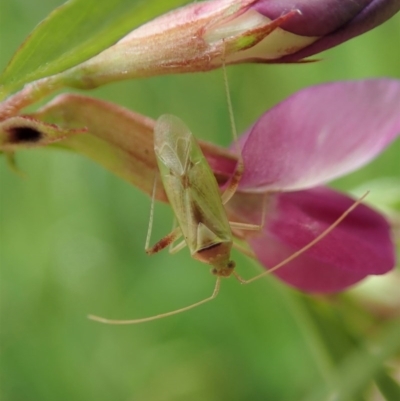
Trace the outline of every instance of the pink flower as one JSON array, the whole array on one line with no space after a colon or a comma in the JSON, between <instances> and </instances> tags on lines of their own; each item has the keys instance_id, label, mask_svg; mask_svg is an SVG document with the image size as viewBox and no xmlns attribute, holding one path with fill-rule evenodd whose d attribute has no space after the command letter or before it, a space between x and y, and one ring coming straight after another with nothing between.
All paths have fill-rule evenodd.
<instances>
[{"instance_id":1,"label":"pink flower","mask_svg":"<svg viewBox=\"0 0 400 401\"><path fill-rule=\"evenodd\" d=\"M235 234L247 241L261 264L269 269L309 243L334 222L355 200L323 185L327 182L359 168L378 156L400 133L400 81L389 79L368 80L331 83L308 88L296 93L261 116L255 124L239 139L245 168L238 190L226 206L231 220L256 224L261 222L263 201L268 201L263 230L257 233L236 230ZM60 146L84 154L150 195L158 169L153 150L154 121L110 103L78 95L61 95L33 115L11 118L0 124L0 150L11 151L50 144L58 140ZM274 273L286 283L307 292L326 293L340 291L370 275L384 274L395 266L394 246L390 226L382 215L365 205L359 205L333 231L303 254ZM202 150L221 184L232 174L236 164L232 154L214 145L201 143ZM167 201L160 185L156 194L156 199ZM75 127L86 127L85 133L77 131Z\"/></svg>"},{"instance_id":2,"label":"pink flower","mask_svg":"<svg viewBox=\"0 0 400 401\"><path fill-rule=\"evenodd\" d=\"M253 206L257 204L254 194L268 194L268 208L264 226L261 235L245 237L261 263L267 267L272 267L308 243L335 221L354 201L346 195L323 186L326 182L355 170L369 162L397 137L400 131L400 80L381 79L323 84L302 90L266 112L240 140L245 169L239 188L245 195L239 193L230 208L230 213L238 219L256 221L261 219L261 208L246 205L246 195ZM384 274L395 266L395 253L389 224L379 213L364 205L360 205L331 233L299 257L276 271L276 275L288 284L305 291L322 293L339 291L372 274ZM224 166L217 163L216 169L224 170Z\"/></svg>"}]
</instances>

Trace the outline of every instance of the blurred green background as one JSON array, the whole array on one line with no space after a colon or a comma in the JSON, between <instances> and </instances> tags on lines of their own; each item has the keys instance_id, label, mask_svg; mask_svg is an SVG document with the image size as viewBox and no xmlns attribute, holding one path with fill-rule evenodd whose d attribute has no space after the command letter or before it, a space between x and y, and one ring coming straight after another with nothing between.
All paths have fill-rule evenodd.
<instances>
[{"instance_id":1,"label":"blurred green background","mask_svg":"<svg viewBox=\"0 0 400 401\"><path fill-rule=\"evenodd\" d=\"M346 300L340 298L335 305L300 294L271 277L248 286L241 286L234 280L224 280L219 297L213 302L181 315L137 326L106 326L87 320L87 313L116 318L139 318L179 308L208 296L213 289L214 279L203 265L192 260L186 250L172 256L166 251L149 258L144 251L150 203L148 197L90 161L76 155L54 150L40 149L18 153L17 160L26 177L20 178L8 168L4 159L0 159L1 363L1 399L5 401L90 400L165 401L188 400L251 400L292 401L304 399L315 388L329 382L335 365L351 348L351 319L347 320ZM290 66L245 65L227 68L238 130L243 131L265 110L301 88L326 81L386 76L400 78L400 14L379 28L323 54L324 62ZM86 94L109 100L154 118L165 113L175 114L185 121L197 137L226 145L232 140L221 71L211 73L161 77L113 84ZM62 1L0 0L0 69L4 68L12 55L37 23ZM338 189L349 190L374 179L392 177L400 179L399 165L400 141L398 141L368 167L333 183ZM153 241L168 233L172 224L172 214L167 205L156 204ZM239 273L250 278L257 269L254 262L234 251Z\"/></svg>"}]
</instances>

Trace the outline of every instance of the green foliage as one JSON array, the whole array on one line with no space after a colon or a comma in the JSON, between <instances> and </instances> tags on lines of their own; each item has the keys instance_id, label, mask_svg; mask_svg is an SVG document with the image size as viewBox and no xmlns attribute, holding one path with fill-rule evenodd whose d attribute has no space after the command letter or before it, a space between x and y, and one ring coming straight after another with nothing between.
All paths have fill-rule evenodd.
<instances>
[{"instance_id":1,"label":"green foliage","mask_svg":"<svg viewBox=\"0 0 400 401\"><path fill-rule=\"evenodd\" d=\"M376 382L377 385L380 390L386 401L396 401L400 399L400 383L396 380L391 377L387 372L383 372L379 375L377 375Z\"/></svg>"},{"instance_id":2,"label":"green foliage","mask_svg":"<svg viewBox=\"0 0 400 401\"><path fill-rule=\"evenodd\" d=\"M331 384L326 386L316 386L310 397L306 397L306 401L317 401L334 399L338 401L345 401L353 399L359 395L368 385L373 377L379 377L379 381L384 392L390 396L389 400L394 400L395 393L399 388L390 382L392 379L380 374L383 365L387 359L392 357L400 352L400 320L386 325L379 330L378 338L374 339L373 343L369 343L365 340L348 355L346 357L343 362L339 364L336 374L333 378Z\"/></svg>"},{"instance_id":3,"label":"green foliage","mask_svg":"<svg viewBox=\"0 0 400 401\"><path fill-rule=\"evenodd\" d=\"M86 60L108 47L136 27L172 8L184 4L188 0L149 1L139 0L115 0L111 1L85 0L73 0L67 2L56 9L36 27L15 54L0 78L0 85L6 86L2 90L3 96L17 89L26 83L61 72Z\"/></svg>"},{"instance_id":4,"label":"green foliage","mask_svg":"<svg viewBox=\"0 0 400 401\"><path fill-rule=\"evenodd\" d=\"M87 160L68 152L41 149L22 152L16 155L17 167L25 173L23 180L8 168L5 158L0 158L0 189L1 343L2 349L0 398L11 401L88 401L130 400L153 401L205 400L212 401L271 400L275 401L328 400L333 385L342 395L341 401L363 400L374 377L386 400L395 401L398 388L384 362L398 355L399 317L380 326L368 309L339 298L333 302L300 295L271 277L248 286L241 286L233 280L224 280L219 297L211 303L182 315L138 326L105 326L86 320L86 313L93 313L112 318L140 318L182 307L210 295L215 281L203 265L192 260L186 250L176 255L165 252L148 258L143 251L151 201L136 189ZM399 14L382 27L327 52L320 63L282 66L246 65L227 69L239 132L244 130L264 111L300 88L326 81L385 76L400 78L400 61L396 38L400 33L400 19ZM52 20L40 26L6 70L3 81L10 88L68 67L107 46L128 30L128 22L135 26L160 10L148 6L170 8L178 1L82 1L69 2ZM164 113L172 113L183 119L197 137L228 145L231 137L221 70L210 73L162 77L114 84L87 94L104 98L155 118ZM16 37L23 38L38 21L27 2L8 0L0 27L1 46L0 63L4 67L15 50ZM399 178L398 161L400 145L398 141L366 168L334 183L337 188L347 190L381 177ZM173 222L168 206L156 205L153 241L168 233ZM233 253L240 274L247 278L255 274L257 267L244 256ZM38 9L48 7L50 0L42 0L33 6Z\"/></svg>"}]
</instances>

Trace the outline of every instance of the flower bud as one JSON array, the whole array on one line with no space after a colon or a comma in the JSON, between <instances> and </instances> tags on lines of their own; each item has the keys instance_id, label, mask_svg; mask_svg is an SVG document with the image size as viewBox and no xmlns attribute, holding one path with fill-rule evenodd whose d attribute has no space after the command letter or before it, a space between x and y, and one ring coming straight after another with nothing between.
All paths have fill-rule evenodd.
<instances>
[{"instance_id":1,"label":"flower bud","mask_svg":"<svg viewBox=\"0 0 400 401\"><path fill-rule=\"evenodd\" d=\"M400 4L399 0L285 0L278 1L262 0L216 0L194 3L170 12L155 19L136 29L109 48L91 59L61 74L64 84L75 87L90 88L114 81L126 79L176 73L207 71L228 64L247 62L296 62L327 49L369 30L382 23L398 11Z\"/></svg>"}]
</instances>

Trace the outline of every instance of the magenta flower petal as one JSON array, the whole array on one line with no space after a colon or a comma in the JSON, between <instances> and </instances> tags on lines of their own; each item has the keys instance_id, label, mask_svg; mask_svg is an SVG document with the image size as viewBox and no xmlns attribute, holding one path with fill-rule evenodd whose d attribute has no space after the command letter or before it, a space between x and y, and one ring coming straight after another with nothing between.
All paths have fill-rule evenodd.
<instances>
[{"instance_id":1,"label":"magenta flower petal","mask_svg":"<svg viewBox=\"0 0 400 401\"><path fill-rule=\"evenodd\" d=\"M276 1L260 0L252 6L258 12L269 18L274 19L294 8L300 10L301 14L291 19L282 25L283 29L302 36L316 36L322 38L295 53L282 57L279 61L297 61L335 46L372 29L384 22L400 10L400 0L360 0L356 1L348 0L280 0Z\"/></svg>"},{"instance_id":2,"label":"magenta flower petal","mask_svg":"<svg viewBox=\"0 0 400 401\"><path fill-rule=\"evenodd\" d=\"M380 214L364 205L360 205L328 235L298 258L277 270L274 274L287 283L306 292L327 293L340 291L371 274L379 275L388 272L395 264L394 249L390 234L390 226ZM248 239L249 243L261 263L269 268L277 264L289 256L295 251L305 246L335 221L354 201L347 196L325 187L319 187L308 190L278 194L273 210L268 213L262 235Z\"/></svg>"},{"instance_id":3,"label":"magenta flower petal","mask_svg":"<svg viewBox=\"0 0 400 401\"><path fill-rule=\"evenodd\" d=\"M368 6L371 0L350 1L346 0L327 0L323 1L317 0L282 0L278 1L260 0L254 4L253 8L260 13L271 19L275 19L289 10L296 9L301 10L300 14L284 24L282 28L298 35L313 36L324 36L333 32L354 18ZM388 3L388 1L381 2L379 3Z\"/></svg>"},{"instance_id":4,"label":"magenta flower petal","mask_svg":"<svg viewBox=\"0 0 400 401\"><path fill-rule=\"evenodd\" d=\"M397 137L400 130L400 80L376 79L324 84L305 89L293 95L264 114L240 140L245 167L245 171L240 184L240 189L247 191L284 190L296 190L315 186L359 168L374 158L391 142Z\"/></svg>"}]
</instances>

